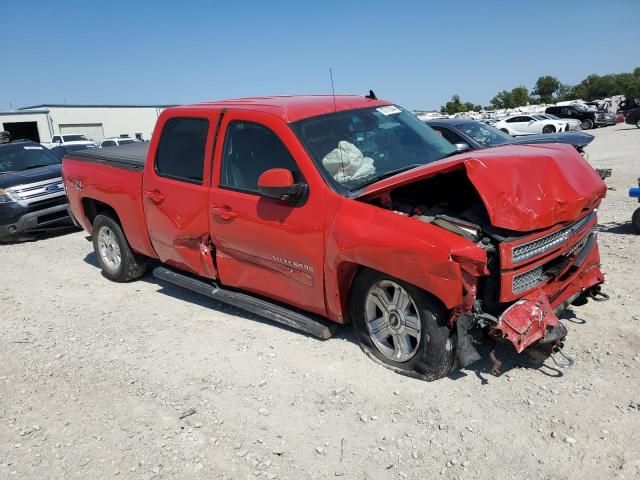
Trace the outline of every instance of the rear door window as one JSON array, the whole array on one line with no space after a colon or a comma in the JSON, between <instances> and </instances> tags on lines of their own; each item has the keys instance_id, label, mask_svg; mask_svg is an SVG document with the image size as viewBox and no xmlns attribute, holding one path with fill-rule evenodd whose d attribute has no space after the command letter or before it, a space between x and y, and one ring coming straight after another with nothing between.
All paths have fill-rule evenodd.
<instances>
[{"instance_id":1,"label":"rear door window","mask_svg":"<svg viewBox=\"0 0 640 480\"><path fill-rule=\"evenodd\" d=\"M156 171L159 176L192 183L202 184L203 176L205 149L209 124L206 118L179 117L168 120L165 124L159 142L155 165Z\"/></svg>"}]
</instances>

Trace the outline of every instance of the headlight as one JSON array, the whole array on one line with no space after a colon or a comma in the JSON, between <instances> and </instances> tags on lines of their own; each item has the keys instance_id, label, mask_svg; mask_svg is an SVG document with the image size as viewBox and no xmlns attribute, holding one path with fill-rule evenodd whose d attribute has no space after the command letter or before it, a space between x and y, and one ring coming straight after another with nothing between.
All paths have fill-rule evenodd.
<instances>
[{"instance_id":1,"label":"headlight","mask_svg":"<svg viewBox=\"0 0 640 480\"><path fill-rule=\"evenodd\" d=\"M7 203L13 203L14 201L11 197L9 193L5 190L1 188L0 189L0 204Z\"/></svg>"}]
</instances>

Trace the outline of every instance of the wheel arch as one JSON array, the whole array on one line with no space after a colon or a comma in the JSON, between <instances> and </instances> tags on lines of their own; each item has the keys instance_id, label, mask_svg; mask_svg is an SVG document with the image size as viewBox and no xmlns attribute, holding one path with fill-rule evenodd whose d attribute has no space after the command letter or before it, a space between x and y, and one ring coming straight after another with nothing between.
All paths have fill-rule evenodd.
<instances>
[{"instance_id":1,"label":"wheel arch","mask_svg":"<svg viewBox=\"0 0 640 480\"><path fill-rule=\"evenodd\" d=\"M91 228L97 215L102 214L108 214L114 218L122 228L122 223L118 214L112 206L108 204L90 197L83 197L81 201L83 214Z\"/></svg>"},{"instance_id":2,"label":"wheel arch","mask_svg":"<svg viewBox=\"0 0 640 480\"><path fill-rule=\"evenodd\" d=\"M461 302L462 292L461 286L459 294L451 290L450 284L446 285L429 276L422 276L423 281L418 282L416 277L413 278L391 274L383 268L377 268L360 263L346 260L340 263L336 270L337 297L338 297L337 305L333 305L338 311L333 313L331 306L329 308L329 313L338 314L331 317L342 323L350 323L350 304L351 296L356 279L366 271L375 271L382 274L387 275L392 279L406 283L420 289L441 305L444 310L448 311ZM450 295L444 295L448 291Z\"/></svg>"}]
</instances>

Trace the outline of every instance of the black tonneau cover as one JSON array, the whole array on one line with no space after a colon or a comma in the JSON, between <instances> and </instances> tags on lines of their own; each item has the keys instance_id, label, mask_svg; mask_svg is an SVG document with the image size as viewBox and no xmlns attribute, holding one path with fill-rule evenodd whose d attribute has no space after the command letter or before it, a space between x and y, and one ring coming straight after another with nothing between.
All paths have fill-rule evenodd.
<instances>
[{"instance_id":1,"label":"black tonneau cover","mask_svg":"<svg viewBox=\"0 0 640 480\"><path fill-rule=\"evenodd\" d=\"M64 156L69 158L91 162L99 163L119 168L141 171L144 167L149 146L149 142L134 142L134 143L118 146L99 148L92 148L73 152Z\"/></svg>"}]
</instances>

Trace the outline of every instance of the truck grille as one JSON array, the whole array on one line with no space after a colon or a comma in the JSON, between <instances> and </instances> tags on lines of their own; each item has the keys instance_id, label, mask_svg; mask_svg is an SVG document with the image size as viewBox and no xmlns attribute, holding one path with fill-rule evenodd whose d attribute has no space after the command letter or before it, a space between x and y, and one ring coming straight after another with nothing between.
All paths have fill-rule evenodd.
<instances>
[{"instance_id":1,"label":"truck grille","mask_svg":"<svg viewBox=\"0 0 640 480\"><path fill-rule=\"evenodd\" d=\"M537 256L562 244L568 240L570 235L581 230L592 220L595 215L595 211L592 212L570 225L548 235L530 242L517 246L512 249L512 261L515 265L521 263L530 258Z\"/></svg>"},{"instance_id":2,"label":"truck grille","mask_svg":"<svg viewBox=\"0 0 640 480\"><path fill-rule=\"evenodd\" d=\"M10 197L21 204L27 206L35 202L40 202L55 198L64 196L65 194L62 178L58 177L52 179L11 187L6 190Z\"/></svg>"},{"instance_id":3,"label":"truck grille","mask_svg":"<svg viewBox=\"0 0 640 480\"><path fill-rule=\"evenodd\" d=\"M512 284L512 292L516 294L527 291L545 282L549 278L545 274L542 266L538 266L538 267L513 277Z\"/></svg>"}]
</instances>

